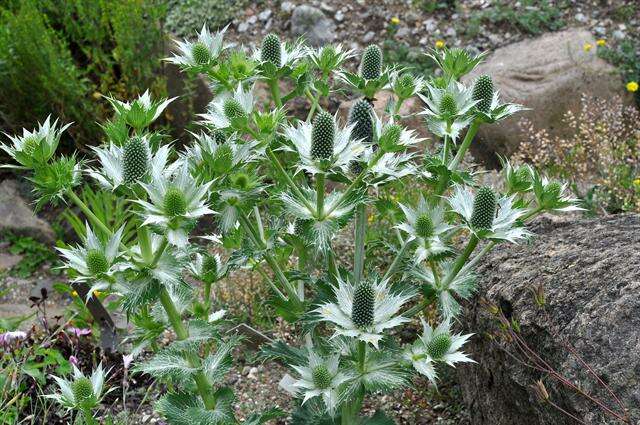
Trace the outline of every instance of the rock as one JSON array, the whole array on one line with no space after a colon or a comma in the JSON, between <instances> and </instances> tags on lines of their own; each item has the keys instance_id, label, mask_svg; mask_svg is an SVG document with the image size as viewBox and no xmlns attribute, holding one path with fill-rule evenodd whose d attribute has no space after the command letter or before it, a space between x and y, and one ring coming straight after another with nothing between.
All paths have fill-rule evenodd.
<instances>
[{"instance_id":1,"label":"rock","mask_svg":"<svg viewBox=\"0 0 640 425\"><path fill-rule=\"evenodd\" d=\"M410 31L408 27L404 26L402 27L400 27L395 34L397 38L405 38L409 36L411 32Z\"/></svg>"},{"instance_id":2,"label":"rock","mask_svg":"<svg viewBox=\"0 0 640 425\"><path fill-rule=\"evenodd\" d=\"M292 2L288 1L284 1L286 2L282 2L280 6L281 11L285 13L290 13L294 10L295 6Z\"/></svg>"},{"instance_id":3,"label":"rock","mask_svg":"<svg viewBox=\"0 0 640 425\"><path fill-rule=\"evenodd\" d=\"M294 37L304 36L308 44L315 47L319 47L324 45L333 41L335 37L335 25L333 21L325 16L321 10L308 5L301 5L294 9L291 19L291 32Z\"/></svg>"},{"instance_id":4,"label":"rock","mask_svg":"<svg viewBox=\"0 0 640 425\"><path fill-rule=\"evenodd\" d=\"M531 245L504 245L488 255L477 271L480 295L493 304L499 306L507 317L518 322L521 329L520 335L529 347L555 369L585 391L602 399L617 412L621 411L561 342L564 338L611 388L629 411L632 425L640 421L640 323L640 216L631 214L624 214L595 219L565 220L544 218L535 223L532 230L538 235ZM468 405L473 425L564 425L577 424L547 404L538 403L530 385L542 378L552 401L587 424L620 423L604 415L595 404L558 385L554 379L512 360L504 350L514 353L514 345L501 342L502 349L486 335L496 335L498 325L478 298L468 305L460 323L464 324L464 332L476 333L465 349L478 364L465 364L457 368L464 401ZM544 287L548 317L535 307L531 291L537 284Z\"/></svg>"},{"instance_id":5,"label":"rock","mask_svg":"<svg viewBox=\"0 0 640 425\"><path fill-rule=\"evenodd\" d=\"M340 11L337 11L334 17L337 22L342 22L344 19L345 18L344 13L342 10L338 10Z\"/></svg>"},{"instance_id":6,"label":"rock","mask_svg":"<svg viewBox=\"0 0 640 425\"><path fill-rule=\"evenodd\" d=\"M373 40L375 36L375 32L371 31L369 31L364 35L363 40L364 43L369 43Z\"/></svg>"},{"instance_id":7,"label":"rock","mask_svg":"<svg viewBox=\"0 0 640 425\"><path fill-rule=\"evenodd\" d=\"M562 123L566 111L578 111L580 107L580 97L584 93L607 99L616 94L621 94L622 83L614 67L597 57L594 50L586 52L582 49L585 42L595 45L595 39L586 29L570 29L565 31L547 34L535 39L527 40L498 49L470 74L463 78L463 82L471 84L476 77L486 73L493 77L495 85L500 91L502 100L522 104L532 110L522 112L497 124L481 126L477 139L472 145L472 152L477 159L484 162L486 166L498 166L496 154L509 155L516 151L521 140L527 137L520 129L518 124L520 119L525 118L530 119L536 128L547 130L551 137L558 136L562 137L570 135L572 130Z\"/></svg>"},{"instance_id":8,"label":"rock","mask_svg":"<svg viewBox=\"0 0 640 425\"><path fill-rule=\"evenodd\" d=\"M574 17L575 20L581 23L585 23L587 21L587 17L582 13L577 13Z\"/></svg>"},{"instance_id":9,"label":"rock","mask_svg":"<svg viewBox=\"0 0 640 425\"><path fill-rule=\"evenodd\" d=\"M55 243L55 236L54 232L49 224L35 215L32 208L23 197L21 193L19 183L15 180L8 179L0 182L0 232L9 231L17 235L28 236L48 245Z\"/></svg>"},{"instance_id":10,"label":"rock","mask_svg":"<svg viewBox=\"0 0 640 425\"><path fill-rule=\"evenodd\" d=\"M269 20L269 19L272 15L272 13L271 9L267 9L263 11L258 15L258 19L263 22Z\"/></svg>"},{"instance_id":11,"label":"rock","mask_svg":"<svg viewBox=\"0 0 640 425\"><path fill-rule=\"evenodd\" d=\"M238 25L237 30L239 33L243 33L247 31L249 27L249 24L245 22L243 22Z\"/></svg>"}]
</instances>

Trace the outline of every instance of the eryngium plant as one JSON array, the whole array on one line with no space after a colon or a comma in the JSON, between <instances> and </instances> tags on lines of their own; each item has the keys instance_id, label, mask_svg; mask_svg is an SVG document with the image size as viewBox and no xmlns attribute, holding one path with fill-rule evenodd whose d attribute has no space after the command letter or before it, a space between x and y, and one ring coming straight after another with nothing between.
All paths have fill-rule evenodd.
<instances>
[{"instance_id":1,"label":"eryngium plant","mask_svg":"<svg viewBox=\"0 0 640 425\"><path fill-rule=\"evenodd\" d=\"M105 147L96 148L97 161L86 162L54 155L60 133L67 128L48 123L10 138L11 143L3 147L29 174L42 203L61 200L77 204L88 220L87 238L78 246L60 249L75 280L113 294L138 330L129 336L137 356L144 348L153 351L136 369L171 385L156 407L171 424L234 424L233 392L223 384L237 339L223 336L223 310L213 311L212 293L233 268L244 267L258 271L271 292L273 311L305 331L298 348L279 342L264 348L264 358L280 358L292 368L279 385L301 401L294 418L300 423L368 423L359 415L364 397L409 385L414 374L423 374L435 385L439 368L472 361L462 350L471 335L454 332L461 301L475 295L474 265L498 242L519 242L531 236L524 224L542 211L556 212L576 209L575 200L565 194L565 186L544 177L528 166L505 166L505 193L477 184L473 169L462 169L464 157L480 125L498 122L523 108L501 102L490 78L483 76L469 88L458 80L482 60L459 50L441 49L430 54L442 69L442 76L431 81L385 65L379 47L367 47L356 74L341 68L355 54L335 45L313 51L270 35L250 57L239 50L230 52L221 32L213 35L205 27L194 42L179 42L179 52L169 59L187 72L205 74L217 92L191 145L177 152L161 134L148 128L171 100L151 100L147 93L131 103L112 100L116 116L105 126ZM377 245L389 247L392 260L385 270L374 270L366 249L369 205L376 201L383 186L405 182L420 191L419 202L399 205L406 217L396 224L393 236ZM128 245L122 242L120 229L109 229L75 193L83 176L130 202L139 237ZM421 148L414 129L406 128L399 112L404 101L416 95L424 101L425 125L439 141L432 150ZM398 328L417 318L431 304L440 312L437 321L423 321L423 333L404 346L394 338ZM324 98L346 87L357 98L347 120L343 121L324 108ZM193 243L195 223L206 214L215 218L219 233L205 236L222 256ZM334 252L334 238L340 231L353 228L353 260ZM391 89L395 96L388 113L379 117L370 104L381 89ZM304 122L288 114L287 104L297 97L306 97L311 104ZM255 99L252 92L257 82L269 86L272 105ZM174 342L160 349L156 341L168 327L176 334ZM278 414L273 411L246 419L247 424L262 423ZM187 275L202 282L202 290L184 280Z\"/></svg>"}]
</instances>

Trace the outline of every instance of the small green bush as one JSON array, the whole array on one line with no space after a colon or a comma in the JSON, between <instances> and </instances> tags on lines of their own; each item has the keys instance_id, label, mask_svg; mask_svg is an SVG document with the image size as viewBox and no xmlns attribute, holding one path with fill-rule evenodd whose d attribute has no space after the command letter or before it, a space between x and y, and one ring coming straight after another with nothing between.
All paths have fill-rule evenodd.
<instances>
[{"instance_id":1,"label":"small green bush","mask_svg":"<svg viewBox=\"0 0 640 425\"><path fill-rule=\"evenodd\" d=\"M148 87L154 94L163 95L166 86L159 73L164 41L161 24L166 10L161 0L97 0L93 1L77 0L10 0L0 5L0 128L9 134L38 120L44 120L50 112L76 124L69 137L78 145L95 144L101 133L97 123L111 114L108 101L96 102L104 94L112 94L121 99L130 99Z\"/></svg>"},{"instance_id":2,"label":"small green bush","mask_svg":"<svg viewBox=\"0 0 640 425\"><path fill-rule=\"evenodd\" d=\"M247 0L166 0L167 8L166 29L170 32L180 37L185 37L190 36L196 31L201 29L202 25L206 23L209 28L221 28L235 18L238 13L251 2Z\"/></svg>"}]
</instances>

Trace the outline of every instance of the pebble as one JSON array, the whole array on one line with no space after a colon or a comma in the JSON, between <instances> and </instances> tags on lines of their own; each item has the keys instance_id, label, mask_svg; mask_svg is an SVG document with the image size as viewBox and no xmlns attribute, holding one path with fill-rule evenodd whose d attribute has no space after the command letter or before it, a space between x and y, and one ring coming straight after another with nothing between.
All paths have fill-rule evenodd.
<instances>
[{"instance_id":1,"label":"pebble","mask_svg":"<svg viewBox=\"0 0 640 425\"><path fill-rule=\"evenodd\" d=\"M250 379L257 380L258 378L258 368L256 367L251 367L247 376Z\"/></svg>"},{"instance_id":2,"label":"pebble","mask_svg":"<svg viewBox=\"0 0 640 425\"><path fill-rule=\"evenodd\" d=\"M454 38L455 36L456 38L457 33L455 29L456 28L450 27L445 31L446 36Z\"/></svg>"},{"instance_id":3,"label":"pebble","mask_svg":"<svg viewBox=\"0 0 640 425\"><path fill-rule=\"evenodd\" d=\"M262 21L267 21L271 17L272 13L271 9L266 9L258 15L258 18Z\"/></svg>"},{"instance_id":4,"label":"pebble","mask_svg":"<svg viewBox=\"0 0 640 425\"><path fill-rule=\"evenodd\" d=\"M409 36L410 35L410 31L408 27L402 27L398 29L396 33L396 37L401 38L405 38Z\"/></svg>"},{"instance_id":5,"label":"pebble","mask_svg":"<svg viewBox=\"0 0 640 425\"><path fill-rule=\"evenodd\" d=\"M364 43L368 43L372 41L374 39L375 35L376 34L372 31L369 31L364 35L363 40Z\"/></svg>"},{"instance_id":6,"label":"pebble","mask_svg":"<svg viewBox=\"0 0 640 425\"><path fill-rule=\"evenodd\" d=\"M424 26L427 32L431 32L435 30L437 28L437 24L435 20L433 19L428 19L423 22L423 26Z\"/></svg>"},{"instance_id":7,"label":"pebble","mask_svg":"<svg viewBox=\"0 0 640 425\"><path fill-rule=\"evenodd\" d=\"M248 18L246 22L251 25L256 23L258 18L256 18L258 17L254 15L249 18Z\"/></svg>"},{"instance_id":8,"label":"pebble","mask_svg":"<svg viewBox=\"0 0 640 425\"><path fill-rule=\"evenodd\" d=\"M334 17L336 21L341 22L344 20L344 12L343 14L342 10L339 10L335 15Z\"/></svg>"},{"instance_id":9,"label":"pebble","mask_svg":"<svg viewBox=\"0 0 640 425\"><path fill-rule=\"evenodd\" d=\"M574 17L576 21L577 21L581 23L585 23L587 21L587 17L582 13L577 13Z\"/></svg>"},{"instance_id":10,"label":"pebble","mask_svg":"<svg viewBox=\"0 0 640 425\"><path fill-rule=\"evenodd\" d=\"M613 38L617 40L621 40L625 39L626 35L624 31L620 30L614 30L612 34Z\"/></svg>"},{"instance_id":11,"label":"pebble","mask_svg":"<svg viewBox=\"0 0 640 425\"><path fill-rule=\"evenodd\" d=\"M243 22L238 25L237 30L239 33L243 33L247 31L249 26L249 25L247 22Z\"/></svg>"},{"instance_id":12,"label":"pebble","mask_svg":"<svg viewBox=\"0 0 640 425\"><path fill-rule=\"evenodd\" d=\"M295 6L296 5L289 1L284 1L286 2L281 3L280 8L282 12L286 13L290 13L294 10Z\"/></svg>"}]
</instances>

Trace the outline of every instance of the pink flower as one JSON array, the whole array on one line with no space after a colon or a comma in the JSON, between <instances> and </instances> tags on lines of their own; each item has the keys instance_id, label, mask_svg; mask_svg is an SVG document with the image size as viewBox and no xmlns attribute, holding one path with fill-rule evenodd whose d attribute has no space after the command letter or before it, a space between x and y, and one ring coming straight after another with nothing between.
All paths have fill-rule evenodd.
<instances>
[{"instance_id":1,"label":"pink flower","mask_svg":"<svg viewBox=\"0 0 640 425\"><path fill-rule=\"evenodd\" d=\"M27 333L20 331L8 331L0 334L0 345L7 348L11 346L15 343L23 340L27 338Z\"/></svg>"},{"instance_id":2,"label":"pink flower","mask_svg":"<svg viewBox=\"0 0 640 425\"><path fill-rule=\"evenodd\" d=\"M126 369L128 369L130 365L134 358L134 355L132 354L128 354L122 356L124 367Z\"/></svg>"},{"instance_id":3,"label":"pink flower","mask_svg":"<svg viewBox=\"0 0 640 425\"><path fill-rule=\"evenodd\" d=\"M79 361L77 357L73 355L72 354L69 358L69 362L73 365L77 367L79 366Z\"/></svg>"},{"instance_id":4,"label":"pink flower","mask_svg":"<svg viewBox=\"0 0 640 425\"><path fill-rule=\"evenodd\" d=\"M81 328L69 327L71 328L67 328L67 332L73 335L77 338L81 338L79 337L89 335L92 333L91 329L85 328Z\"/></svg>"}]
</instances>

